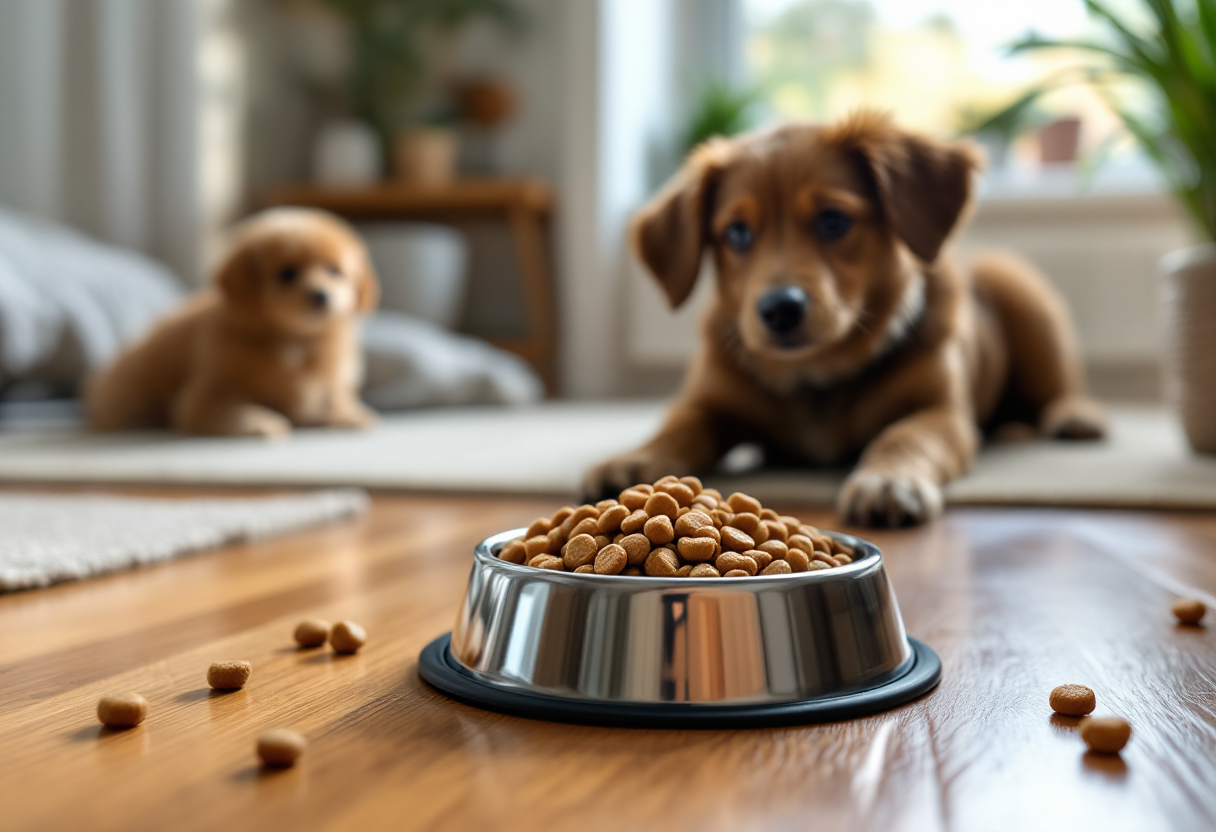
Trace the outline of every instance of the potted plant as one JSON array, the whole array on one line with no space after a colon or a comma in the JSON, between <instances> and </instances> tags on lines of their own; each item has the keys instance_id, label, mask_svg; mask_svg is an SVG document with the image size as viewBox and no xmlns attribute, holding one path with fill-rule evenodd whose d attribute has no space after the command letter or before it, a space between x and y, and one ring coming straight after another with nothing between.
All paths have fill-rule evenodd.
<instances>
[{"instance_id":1,"label":"potted plant","mask_svg":"<svg viewBox=\"0 0 1216 832\"><path fill-rule=\"evenodd\" d=\"M1057 78L1033 91L1035 97L1064 83L1087 82L1102 96L1164 175L1206 242L1198 246L1169 254L1163 260L1167 347L1166 366L1170 397L1178 405L1189 442L1195 450L1216 454L1216 0L1138 0L1144 15L1120 15L1104 0L1085 0L1090 15L1103 26L1108 38L1101 42L1045 39L1033 35L1011 46L1015 53L1061 47L1080 50L1094 61L1072 75ZM1145 94L1150 107L1140 112L1122 102L1113 84L1130 81Z\"/></svg>"},{"instance_id":2,"label":"potted plant","mask_svg":"<svg viewBox=\"0 0 1216 832\"><path fill-rule=\"evenodd\" d=\"M682 142L685 153L713 136L730 136L742 132L752 125L752 110L759 100L759 93L755 89L737 90L721 81L712 81L703 88Z\"/></svg>"},{"instance_id":3,"label":"potted plant","mask_svg":"<svg viewBox=\"0 0 1216 832\"><path fill-rule=\"evenodd\" d=\"M385 158L391 159L399 174L414 181L437 182L452 178L456 157L456 136L451 127L453 106L439 106L418 122L410 125L409 106L417 101L427 77L428 58L438 53L436 43L448 44L457 32L476 19L486 19L512 31L521 27L523 17L511 0L315 0L341 17L348 28L350 47L350 103L355 116L371 125L379 136Z\"/></svg>"}]
</instances>

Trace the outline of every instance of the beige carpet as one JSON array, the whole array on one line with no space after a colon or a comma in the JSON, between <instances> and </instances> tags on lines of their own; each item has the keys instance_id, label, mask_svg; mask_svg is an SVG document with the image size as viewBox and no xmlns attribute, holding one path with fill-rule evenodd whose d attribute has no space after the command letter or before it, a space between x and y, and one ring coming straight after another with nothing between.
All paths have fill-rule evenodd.
<instances>
[{"instance_id":1,"label":"beige carpet","mask_svg":"<svg viewBox=\"0 0 1216 832\"><path fill-rule=\"evenodd\" d=\"M0 493L0 592L30 588L145 565L213 547L295 531L361 513L367 506L366 493L348 488L291 496L240 498L161 499L86 495Z\"/></svg>"},{"instance_id":2,"label":"beige carpet","mask_svg":"<svg viewBox=\"0 0 1216 832\"><path fill-rule=\"evenodd\" d=\"M658 403L600 403L424 411L388 417L372 432L301 431L284 441L185 438L164 434L92 436L73 428L0 431L0 481L197 484L247 486L358 486L371 488L490 493L529 493L567 498L574 493L585 466L638 443L652 434L663 409ZM1130 507L1216 508L1216 457L1195 456L1187 448L1174 416L1160 407L1113 407L1112 436L1102 443L1035 442L985 448L973 472L947 489L952 504L1011 504ZM765 501L795 501L830 504L842 472L763 472L739 476L711 478L720 487L746 489Z\"/></svg>"}]
</instances>

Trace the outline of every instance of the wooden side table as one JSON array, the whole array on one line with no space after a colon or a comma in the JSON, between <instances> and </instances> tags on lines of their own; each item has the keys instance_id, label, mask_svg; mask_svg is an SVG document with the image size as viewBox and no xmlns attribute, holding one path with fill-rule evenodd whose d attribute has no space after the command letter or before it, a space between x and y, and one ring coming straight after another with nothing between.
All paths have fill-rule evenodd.
<instances>
[{"instance_id":1,"label":"wooden side table","mask_svg":"<svg viewBox=\"0 0 1216 832\"><path fill-rule=\"evenodd\" d=\"M352 221L390 220L414 220L453 224L472 219L497 218L506 222L513 238L525 296L529 333L523 338L495 341L495 345L521 356L536 368L551 393L555 390L556 325L554 291L550 273L546 240L553 203L552 188L536 178L461 179L445 185L424 186L388 181L371 186L344 188L310 185L286 186L270 193L267 205L294 205L324 209Z\"/></svg>"}]
</instances>

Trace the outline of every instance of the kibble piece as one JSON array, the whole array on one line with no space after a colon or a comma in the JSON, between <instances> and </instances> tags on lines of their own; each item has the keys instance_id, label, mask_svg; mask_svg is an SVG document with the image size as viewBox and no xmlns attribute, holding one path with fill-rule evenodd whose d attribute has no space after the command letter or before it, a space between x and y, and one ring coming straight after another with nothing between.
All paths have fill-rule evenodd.
<instances>
[{"instance_id":1,"label":"kibble piece","mask_svg":"<svg viewBox=\"0 0 1216 832\"><path fill-rule=\"evenodd\" d=\"M621 522L621 531L627 534L632 534L642 530L649 517L646 511L641 509L636 510Z\"/></svg>"},{"instance_id":2,"label":"kibble piece","mask_svg":"<svg viewBox=\"0 0 1216 832\"><path fill-rule=\"evenodd\" d=\"M674 497L669 494L657 491L648 498L644 509L648 516L652 518L658 515L663 515L674 521L677 517L679 505Z\"/></svg>"},{"instance_id":3,"label":"kibble piece","mask_svg":"<svg viewBox=\"0 0 1216 832\"><path fill-rule=\"evenodd\" d=\"M689 576L693 568L694 568L692 564L685 564L678 569L674 577L684 578Z\"/></svg>"},{"instance_id":4,"label":"kibble piece","mask_svg":"<svg viewBox=\"0 0 1216 832\"><path fill-rule=\"evenodd\" d=\"M741 578L749 577L749 573L743 570L736 569L723 573L722 577L731 578Z\"/></svg>"},{"instance_id":5,"label":"kibble piece","mask_svg":"<svg viewBox=\"0 0 1216 832\"><path fill-rule=\"evenodd\" d=\"M365 645L367 638L366 630L360 625L352 621L347 620L336 623L330 634L330 644L334 651L341 654L353 654ZM551 558L560 568L561 563L560 559Z\"/></svg>"},{"instance_id":6,"label":"kibble piece","mask_svg":"<svg viewBox=\"0 0 1216 832\"><path fill-rule=\"evenodd\" d=\"M595 555L594 564L594 570L596 574L615 575L621 573L627 565L628 557L624 548L614 544L603 548Z\"/></svg>"},{"instance_id":7,"label":"kibble piece","mask_svg":"<svg viewBox=\"0 0 1216 832\"><path fill-rule=\"evenodd\" d=\"M671 577L675 575L680 566L676 555L669 550L660 548L650 553L645 562L644 569L647 575L655 577Z\"/></svg>"},{"instance_id":8,"label":"kibble piece","mask_svg":"<svg viewBox=\"0 0 1216 832\"><path fill-rule=\"evenodd\" d=\"M706 563L700 563L693 567L689 573L689 578L716 578L721 576L718 570L713 565Z\"/></svg>"},{"instance_id":9,"label":"kibble piece","mask_svg":"<svg viewBox=\"0 0 1216 832\"><path fill-rule=\"evenodd\" d=\"M539 555L545 554L549 554L550 541L547 536L542 535L529 538L524 543L526 556L529 561Z\"/></svg>"},{"instance_id":10,"label":"kibble piece","mask_svg":"<svg viewBox=\"0 0 1216 832\"><path fill-rule=\"evenodd\" d=\"M677 547L680 555L687 561L700 562L712 560L718 552L718 545L709 537L685 537L678 540Z\"/></svg>"},{"instance_id":11,"label":"kibble piece","mask_svg":"<svg viewBox=\"0 0 1216 832\"><path fill-rule=\"evenodd\" d=\"M766 520L762 523L768 534L768 540L776 540L784 543L789 538L789 532L787 526L777 521L770 520Z\"/></svg>"},{"instance_id":12,"label":"kibble piece","mask_svg":"<svg viewBox=\"0 0 1216 832\"><path fill-rule=\"evenodd\" d=\"M558 554L563 546L568 540L569 536L564 523L563 525L552 529L546 536L548 543L547 553L551 554Z\"/></svg>"},{"instance_id":13,"label":"kibble piece","mask_svg":"<svg viewBox=\"0 0 1216 832\"><path fill-rule=\"evenodd\" d=\"M802 525L801 521L795 517L786 515L784 516L779 516L777 521L781 522L786 528L789 535L800 533L800 529Z\"/></svg>"},{"instance_id":14,"label":"kibble piece","mask_svg":"<svg viewBox=\"0 0 1216 832\"><path fill-rule=\"evenodd\" d=\"M788 547L799 549L809 555L813 554L815 549L813 541L807 536L800 534L790 535L786 541Z\"/></svg>"},{"instance_id":15,"label":"kibble piece","mask_svg":"<svg viewBox=\"0 0 1216 832\"><path fill-rule=\"evenodd\" d=\"M836 561L841 565L853 562L852 561L852 557L846 554L841 553L833 556Z\"/></svg>"},{"instance_id":16,"label":"kibble piece","mask_svg":"<svg viewBox=\"0 0 1216 832\"><path fill-rule=\"evenodd\" d=\"M636 566L629 566L624 570L623 575L634 576L642 576L643 574L642 570Z\"/></svg>"},{"instance_id":17,"label":"kibble piece","mask_svg":"<svg viewBox=\"0 0 1216 832\"><path fill-rule=\"evenodd\" d=\"M207 673L207 682L212 689L219 690L236 690L244 687L250 677L252 670L251 664L246 661L234 660L236 661L227 661L213 662L210 666Z\"/></svg>"},{"instance_id":18,"label":"kibble piece","mask_svg":"<svg viewBox=\"0 0 1216 832\"><path fill-rule=\"evenodd\" d=\"M601 534L612 534L618 531L623 520L631 514L631 510L626 506L619 504L615 504L601 512L598 522L598 529Z\"/></svg>"},{"instance_id":19,"label":"kibble piece","mask_svg":"<svg viewBox=\"0 0 1216 832\"><path fill-rule=\"evenodd\" d=\"M498 553L498 557L503 560L513 563L524 563L527 559L527 553L523 539L517 539L509 542L502 547Z\"/></svg>"},{"instance_id":20,"label":"kibble piece","mask_svg":"<svg viewBox=\"0 0 1216 832\"><path fill-rule=\"evenodd\" d=\"M602 514L602 512L610 508L619 504L617 500L609 498L600 501L595 504L595 508Z\"/></svg>"},{"instance_id":21,"label":"kibble piece","mask_svg":"<svg viewBox=\"0 0 1216 832\"><path fill-rule=\"evenodd\" d=\"M762 520L771 521L775 521L779 520L779 515L773 510L769 508L762 508L760 514Z\"/></svg>"},{"instance_id":22,"label":"kibble piece","mask_svg":"<svg viewBox=\"0 0 1216 832\"><path fill-rule=\"evenodd\" d=\"M808 565L808 571L817 571L826 570L832 568L827 564L817 560L811 560Z\"/></svg>"},{"instance_id":23,"label":"kibble piece","mask_svg":"<svg viewBox=\"0 0 1216 832\"><path fill-rule=\"evenodd\" d=\"M540 517L532 522L528 527L525 537L529 538L546 535L553 528L554 522L548 518Z\"/></svg>"},{"instance_id":24,"label":"kibble piece","mask_svg":"<svg viewBox=\"0 0 1216 832\"><path fill-rule=\"evenodd\" d=\"M639 566L644 563L651 550L650 540L643 534L636 533L624 537L617 543L626 551L628 566Z\"/></svg>"},{"instance_id":25,"label":"kibble piece","mask_svg":"<svg viewBox=\"0 0 1216 832\"><path fill-rule=\"evenodd\" d=\"M760 548L755 550L751 550L741 553L756 562L758 570L762 570L768 566L775 558L766 550Z\"/></svg>"},{"instance_id":26,"label":"kibble piece","mask_svg":"<svg viewBox=\"0 0 1216 832\"><path fill-rule=\"evenodd\" d=\"M785 555L789 548L785 542L771 539L762 544L759 544L756 548L761 551L768 553L772 559L784 559Z\"/></svg>"},{"instance_id":27,"label":"kibble piece","mask_svg":"<svg viewBox=\"0 0 1216 832\"><path fill-rule=\"evenodd\" d=\"M592 505L585 504L576 507L572 513L561 523L559 527L568 538L575 527L584 520L598 518L599 511Z\"/></svg>"},{"instance_id":28,"label":"kibble piece","mask_svg":"<svg viewBox=\"0 0 1216 832\"><path fill-rule=\"evenodd\" d=\"M690 506L695 496L696 496L691 488L677 480L673 482L667 482L660 485L656 486L656 491L668 494L675 499L679 507L685 507Z\"/></svg>"},{"instance_id":29,"label":"kibble piece","mask_svg":"<svg viewBox=\"0 0 1216 832\"><path fill-rule=\"evenodd\" d=\"M271 767L290 767L296 762L303 752L306 745L304 738L299 734L293 731L285 729L273 729L263 733L257 738L256 752L263 765Z\"/></svg>"},{"instance_id":30,"label":"kibble piece","mask_svg":"<svg viewBox=\"0 0 1216 832\"><path fill-rule=\"evenodd\" d=\"M755 542L752 537L732 527L726 526L721 531L722 545L724 548L739 552L750 550L755 548Z\"/></svg>"},{"instance_id":31,"label":"kibble piece","mask_svg":"<svg viewBox=\"0 0 1216 832\"><path fill-rule=\"evenodd\" d=\"M653 485L645 483L639 484L632 487L633 489L641 492L648 496L654 493L654 489Z\"/></svg>"},{"instance_id":32,"label":"kibble piece","mask_svg":"<svg viewBox=\"0 0 1216 832\"><path fill-rule=\"evenodd\" d=\"M684 476L679 479L679 482L690 488L694 494L694 498L699 495L700 495L703 490L703 485L700 479L694 476Z\"/></svg>"},{"instance_id":33,"label":"kibble piece","mask_svg":"<svg viewBox=\"0 0 1216 832\"><path fill-rule=\"evenodd\" d=\"M529 566L542 569L546 569L554 571L565 571L563 559L559 557L548 555L541 555L529 562Z\"/></svg>"},{"instance_id":34,"label":"kibble piece","mask_svg":"<svg viewBox=\"0 0 1216 832\"><path fill-rule=\"evenodd\" d=\"M758 515L745 512L736 513L730 525L735 528L749 535L753 535L761 522Z\"/></svg>"},{"instance_id":35,"label":"kibble piece","mask_svg":"<svg viewBox=\"0 0 1216 832\"><path fill-rule=\"evenodd\" d=\"M578 574L593 574L595 571L593 564L585 564L575 569L574 572Z\"/></svg>"},{"instance_id":36,"label":"kibble piece","mask_svg":"<svg viewBox=\"0 0 1216 832\"><path fill-rule=\"evenodd\" d=\"M727 510L719 509L712 512L712 515L715 521L715 525L720 528L728 525L734 520L734 513Z\"/></svg>"},{"instance_id":37,"label":"kibble piece","mask_svg":"<svg viewBox=\"0 0 1216 832\"><path fill-rule=\"evenodd\" d=\"M595 540L597 546L597 550L613 543L614 541L607 536L602 534L600 535L595 535L593 539Z\"/></svg>"},{"instance_id":38,"label":"kibble piece","mask_svg":"<svg viewBox=\"0 0 1216 832\"><path fill-rule=\"evenodd\" d=\"M789 549L784 559L790 566L793 573L808 571L811 559L806 553L799 549Z\"/></svg>"},{"instance_id":39,"label":"kibble piece","mask_svg":"<svg viewBox=\"0 0 1216 832\"><path fill-rule=\"evenodd\" d=\"M649 495L637 489L627 489L619 495L620 503L632 512L644 508Z\"/></svg>"},{"instance_id":40,"label":"kibble piece","mask_svg":"<svg viewBox=\"0 0 1216 832\"><path fill-rule=\"evenodd\" d=\"M566 506L556 511L551 519L552 526L560 526L568 516L573 513L574 508L570 506Z\"/></svg>"},{"instance_id":41,"label":"kibble piece","mask_svg":"<svg viewBox=\"0 0 1216 832\"><path fill-rule=\"evenodd\" d=\"M760 515L762 508L761 503L753 497L739 492L734 492L726 500L735 513L745 512Z\"/></svg>"},{"instance_id":42,"label":"kibble piece","mask_svg":"<svg viewBox=\"0 0 1216 832\"><path fill-rule=\"evenodd\" d=\"M1196 625L1202 620L1206 612L1206 606L1201 600L1180 598L1173 602L1171 609L1173 613L1181 623L1189 625Z\"/></svg>"},{"instance_id":43,"label":"kibble piece","mask_svg":"<svg viewBox=\"0 0 1216 832\"><path fill-rule=\"evenodd\" d=\"M767 526L762 522L756 529L754 533L751 535L757 545L765 542L769 539L769 532Z\"/></svg>"},{"instance_id":44,"label":"kibble piece","mask_svg":"<svg viewBox=\"0 0 1216 832\"><path fill-rule=\"evenodd\" d=\"M836 567L842 565L835 558L829 555L826 555L819 551L814 551L813 560L824 563L831 567Z\"/></svg>"},{"instance_id":45,"label":"kibble piece","mask_svg":"<svg viewBox=\"0 0 1216 832\"><path fill-rule=\"evenodd\" d=\"M673 482L678 482L678 477L674 475L668 474L670 475L665 475L655 481L654 485L657 491L659 485L664 483Z\"/></svg>"},{"instance_id":46,"label":"kibble piece","mask_svg":"<svg viewBox=\"0 0 1216 832\"><path fill-rule=\"evenodd\" d=\"M1068 716L1084 716L1092 713L1096 706L1096 700L1094 692L1086 686L1077 684L1065 684L1055 688L1050 692L1049 702L1051 709L1057 713Z\"/></svg>"},{"instance_id":47,"label":"kibble piece","mask_svg":"<svg viewBox=\"0 0 1216 832\"><path fill-rule=\"evenodd\" d=\"M720 555L715 562L716 567L724 576L733 571L741 570L748 576L758 574L758 563L748 555L728 552Z\"/></svg>"},{"instance_id":48,"label":"kibble piece","mask_svg":"<svg viewBox=\"0 0 1216 832\"><path fill-rule=\"evenodd\" d=\"M665 515L661 514L649 518L644 525L643 530L644 535L655 545L662 545L672 542L675 537L672 520Z\"/></svg>"},{"instance_id":49,"label":"kibble piece","mask_svg":"<svg viewBox=\"0 0 1216 832\"><path fill-rule=\"evenodd\" d=\"M583 565L593 561L599 548L595 539L590 534L582 534L571 539L563 550L562 561L565 568L572 571Z\"/></svg>"},{"instance_id":50,"label":"kibble piece","mask_svg":"<svg viewBox=\"0 0 1216 832\"><path fill-rule=\"evenodd\" d=\"M705 537L711 539L720 546L722 541L721 532L714 525L708 525L696 530L692 537Z\"/></svg>"},{"instance_id":51,"label":"kibble piece","mask_svg":"<svg viewBox=\"0 0 1216 832\"><path fill-rule=\"evenodd\" d=\"M773 560L770 564L761 571L761 575L769 575L790 574L792 570L789 563L784 560Z\"/></svg>"},{"instance_id":52,"label":"kibble piece","mask_svg":"<svg viewBox=\"0 0 1216 832\"><path fill-rule=\"evenodd\" d=\"M699 510L693 509L678 518L675 525L675 532L681 536L695 536L699 529L707 527L713 528L713 519L707 514Z\"/></svg>"},{"instance_id":53,"label":"kibble piece","mask_svg":"<svg viewBox=\"0 0 1216 832\"><path fill-rule=\"evenodd\" d=\"M700 507L710 511L718 509L720 505L718 500L706 494L701 494L693 499L692 508Z\"/></svg>"},{"instance_id":54,"label":"kibble piece","mask_svg":"<svg viewBox=\"0 0 1216 832\"><path fill-rule=\"evenodd\" d=\"M1117 753L1125 747L1131 736L1131 726L1125 719L1115 716L1096 717L1088 716L1080 722L1080 736L1091 751L1103 753Z\"/></svg>"},{"instance_id":55,"label":"kibble piece","mask_svg":"<svg viewBox=\"0 0 1216 832\"><path fill-rule=\"evenodd\" d=\"M110 727L133 727L138 725L146 719L148 707L146 699L137 693L130 692L104 696L98 701L96 713L99 720L103 725Z\"/></svg>"},{"instance_id":56,"label":"kibble piece","mask_svg":"<svg viewBox=\"0 0 1216 832\"><path fill-rule=\"evenodd\" d=\"M308 619L299 623L292 634L294 639L301 648L310 648L319 647L325 644L329 637L331 626L330 622L319 619ZM522 557L522 543L519 550Z\"/></svg>"},{"instance_id":57,"label":"kibble piece","mask_svg":"<svg viewBox=\"0 0 1216 832\"><path fill-rule=\"evenodd\" d=\"M568 537L571 539L580 535L596 536L600 531L598 518L585 518L573 527L570 532Z\"/></svg>"}]
</instances>

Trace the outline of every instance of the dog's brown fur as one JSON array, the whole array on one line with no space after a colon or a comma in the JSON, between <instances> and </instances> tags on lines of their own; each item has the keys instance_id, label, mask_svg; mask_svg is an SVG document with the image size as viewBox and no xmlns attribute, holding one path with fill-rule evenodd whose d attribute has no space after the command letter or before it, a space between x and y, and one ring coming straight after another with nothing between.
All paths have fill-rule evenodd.
<instances>
[{"instance_id":1,"label":"dog's brown fur","mask_svg":"<svg viewBox=\"0 0 1216 832\"><path fill-rule=\"evenodd\" d=\"M373 309L378 299L378 283L363 243L347 224L324 212L301 209L272 209L249 219L236 228L230 252L217 271L214 289L199 294L121 356L89 385L87 405L91 427L101 431L168 426L189 434L281 436L296 426L366 427L375 419L358 398L362 369L355 318ZM324 307L318 306L317 295L325 295Z\"/></svg>"},{"instance_id":2,"label":"dog's brown fur","mask_svg":"<svg viewBox=\"0 0 1216 832\"><path fill-rule=\"evenodd\" d=\"M824 465L861 458L839 495L839 511L849 521L883 526L920 522L942 511L941 486L970 468L980 431L1003 421L1031 422L1044 436L1099 437L1105 429L1101 410L1083 395L1081 367L1065 305L1052 288L1028 266L1008 257L987 257L960 271L941 251L969 205L975 157L966 146L944 144L900 131L883 115L862 112L832 127L791 125L730 140L713 140L692 153L681 173L633 220L633 246L676 308L691 294L705 247L711 250L718 276L718 295L704 322L702 348L659 434L643 447L592 469L585 482L587 493L600 493L669 474L707 473L736 443L759 442L772 457ZM778 345L756 310L762 293L782 284L802 288L811 302L794 344ZM827 207L845 212L853 224L839 240L818 239L813 232L815 216ZM740 219L752 229L753 244L741 254L722 240L727 225Z\"/></svg>"}]
</instances>

